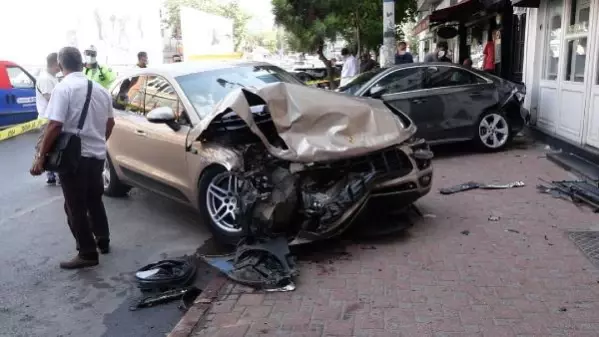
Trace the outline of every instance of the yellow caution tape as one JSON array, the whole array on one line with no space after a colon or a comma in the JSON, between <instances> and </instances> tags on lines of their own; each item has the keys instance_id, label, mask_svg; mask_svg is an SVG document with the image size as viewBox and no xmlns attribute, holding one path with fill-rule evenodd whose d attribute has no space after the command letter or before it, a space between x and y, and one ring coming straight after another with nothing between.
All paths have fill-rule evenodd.
<instances>
[{"instance_id":1,"label":"yellow caution tape","mask_svg":"<svg viewBox=\"0 0 599 337\"><path fill-rule=\"evenodd\" d=\"M2 141L22 134L33 130L38 129L42 126L47 123L47 119L42 119L40 118L35 120L17 125L0 131L0 141Z\"/></svg>"}]
</instances>

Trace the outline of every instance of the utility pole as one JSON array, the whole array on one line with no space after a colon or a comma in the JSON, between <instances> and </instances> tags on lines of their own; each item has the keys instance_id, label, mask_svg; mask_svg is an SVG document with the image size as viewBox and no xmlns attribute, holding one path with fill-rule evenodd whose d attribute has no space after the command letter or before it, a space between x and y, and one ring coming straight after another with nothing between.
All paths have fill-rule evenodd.
<instances>
[{"instance_id":1,"label":"utility pole","mask_svg":"<svg viewBox=\"0 0 599 337\"><path fill-rule=\"evenodd\" d=\"M384 59L380 66L391 66L394 64L395 46L395 0L383 0L383 43Z\"/></svg>"}]
</instances>

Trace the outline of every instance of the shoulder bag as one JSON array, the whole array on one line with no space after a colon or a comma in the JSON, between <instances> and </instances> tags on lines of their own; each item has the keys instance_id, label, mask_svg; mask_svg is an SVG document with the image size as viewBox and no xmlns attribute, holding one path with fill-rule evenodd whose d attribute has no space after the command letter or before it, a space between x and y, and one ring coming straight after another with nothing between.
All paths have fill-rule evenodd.
<instances>
[{"instance_id":1,"label":"shoulder bag","mask_svg":"<svg viewBox=\"0 0 599 337\"><path fill-rule=\"evenodd\" d=\"M92 82L88 80L86 99L78 122L77 133L61 132L54 144L52 149L47 155L44 165L44 170L59 173L67 173L76 171L78 167L81 156L81 142L80 133L83 127L87 115L91 98L92 88Z\"/></svg>"}]
</instances>

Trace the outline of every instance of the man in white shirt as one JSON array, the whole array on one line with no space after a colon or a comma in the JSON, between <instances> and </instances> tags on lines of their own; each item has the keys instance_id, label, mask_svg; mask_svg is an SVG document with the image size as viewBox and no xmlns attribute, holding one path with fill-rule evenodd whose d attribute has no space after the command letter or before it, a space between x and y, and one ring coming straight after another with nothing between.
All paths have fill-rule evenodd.
<instances>
[{"instance_id":1,"label":"man in white shirt","mask_svg":"<svg viewBox=\"0 0 599 337\"><path fill-rule=\"evenodd\" d=\"M79 252L77 256L71 260L60 264L61 269L76 269L98 265L98 248L102 254L109 252L109 231L107 218L102 199L103 191L102 171L106 154L106 142L110 136L114 125L113 113L110 93L96 82L92 81L88 112L80 132L77 126L85 104L88 91L88 79L82 72L83 65L81 52L74 47L64 47L58 54L59 64L65 78L55 87L45 113L49 121L35 162L29 173L39 175L43 172L44 162L61 132L78 133L81 140L81 158L75 171L59 174L65 201L65 209L71 231L76 241Z\"/></svg>"},{"instance_id":2,"label":"man in white shirt","mask_svg":"<svg viewBox=\"0 0 599 337\"><path fill-rule=\"evenodd\" d=\"M343 59L343 64L341 73L340 86L342 87L349 83L354 77L358 75L359 67L357 59L349 52L348 48L343 48L341 52Z\"/></svg>"},{"instance_id":3,"label":"man in white shirt","mask_svg":"<svg viewBox=\"0 0 599 337\"><path fill-rule=\"evenodd\" d=\"M46 108L51 96L54 87L58 84L58 80L56 76L60 71L58 63L57 53L51 53L46 57L47 68L41 71L36 83L36 104L38 113L38 117L46 119ZM51 185L56 184L56 175L52 172L47 172L47 183ZM41 134L35 149L39 150L39 146L45 130L45 125L41 130Z\"/></svg>"}]
</instances>

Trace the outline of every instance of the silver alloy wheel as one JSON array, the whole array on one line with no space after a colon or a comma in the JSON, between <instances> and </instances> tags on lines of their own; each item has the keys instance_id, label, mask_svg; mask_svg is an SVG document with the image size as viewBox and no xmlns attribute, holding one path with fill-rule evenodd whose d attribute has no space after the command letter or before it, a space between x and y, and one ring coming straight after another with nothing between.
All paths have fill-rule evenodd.
<instances>
[{"instance_id":1,"label":"silver alloy wheel","mask_svg":"<svg viewBox=\"0 0 599 337\"><path fill-rule=\"evenodd\" d=\"M110 165L108 161L108 159L105 159L103 167L102 175L103 181L103 186L105 190L110 186L111 178Z\"/></svg>"},{"instance_id":2,"label":"silver alloy wheel","mask_svg":"<svg viewBox=\"0 0 599 337\"><path fill-rule=\"evenodd\" d=\"M509 126L505 118L498 114L493 113L485 116L479 123L479 137L482 143L487 147L493 149L497 149L503 146L507 142L509 135Z\"/></svg>"},{"instance_id":3,"label":"silver alloy wheel","mask_svg":"<svg viewBox=\"0 0 599 337\"><path fill-rule=\"evenodd\" d=\"M229 233L237 233L241 231L241 229L236 222L236 214L238 207L237 201L240 181L233 174L222 174L215 177L208 187L206 200L207 204L207 209L210 216L215 225L222 230Z\"/></svg>"}]
</instances>

